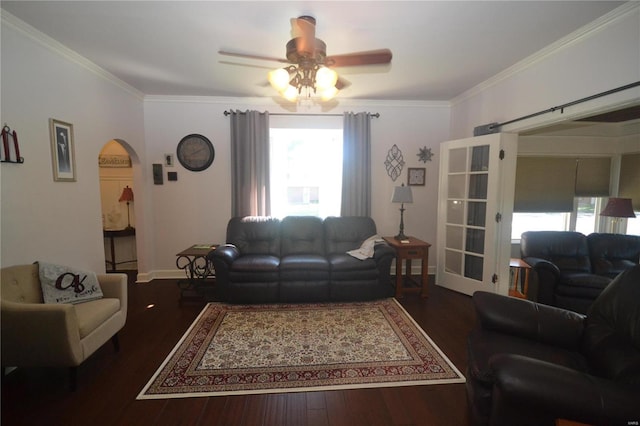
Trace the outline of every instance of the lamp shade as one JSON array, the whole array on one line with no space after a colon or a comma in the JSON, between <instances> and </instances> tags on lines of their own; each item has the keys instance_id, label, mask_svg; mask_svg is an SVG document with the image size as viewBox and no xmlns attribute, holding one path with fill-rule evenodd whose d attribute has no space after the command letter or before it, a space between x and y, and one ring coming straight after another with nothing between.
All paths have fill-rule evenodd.
<instances>
[{"instance_id":1,"label":"lamp shade","mask_svg":"<svg viewBox=\"0 0 640 426\"><path fill-rule=\"evenodd\" d=\"M395 186L392 197L392 203L413 203L411 188L403 185L396 188Z\"/></svg>"},{"instance_id":2,"label":"lamp shade","mask_svg":"<svg viewBox=\"0 0 640 426\"><path fill-rule=\"evenodd\" d=\"M629 198L617 198L611 197L603 210L600 214L602 216L607 216L612 217L623 218L636 217L632 205L632 200Z\"/></svg>"},{"instance_id":3,"label":"lamp shade","mask_svg":"<svg viewBox=\"0 0 640 426\"><path fill-rule=\"evenodd\" d=\"M123 191L119 199L120 202L126 201L127 202L133 201L134 199L133 191L130 187L126 186L123 190Z\"/></svg>"}]
</instances>

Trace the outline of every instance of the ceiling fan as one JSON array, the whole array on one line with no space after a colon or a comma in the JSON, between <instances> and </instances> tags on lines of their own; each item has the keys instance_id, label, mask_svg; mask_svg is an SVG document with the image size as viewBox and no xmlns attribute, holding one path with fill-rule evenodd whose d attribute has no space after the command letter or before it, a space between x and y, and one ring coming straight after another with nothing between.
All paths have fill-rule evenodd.
<instances>
[{"instance_id":1,"label":"ceiling fan","mask_svg":"<svg viewBox=\"0 0 640 426\"><path fill-rule=\"evenodd\" d=\"M382 49L337 55L327 56L325 42L315 37L316 19L310 16L301 16L291 20L293 37L286 45L286 59L221 50L217 53L224 55L285 63L290 65L269 72L268 77L271 84L285 98L295 103L300 95L309 98L317 95L324 101L332 99L338 92L349 84L346 80L339 78L337 74L332 68L341 67L386 64L391 63L392 55L390 49Z\"/></svg>"}]
</instances>

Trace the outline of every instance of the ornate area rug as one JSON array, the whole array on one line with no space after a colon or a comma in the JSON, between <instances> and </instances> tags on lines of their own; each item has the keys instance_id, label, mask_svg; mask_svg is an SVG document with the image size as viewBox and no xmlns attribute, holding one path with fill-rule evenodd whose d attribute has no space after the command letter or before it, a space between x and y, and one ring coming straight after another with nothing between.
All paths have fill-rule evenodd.
<instances>
[{"instance_id":1,"label":"ornate area rug","mask_svg":"<svg viewBox=\"0 0 640 426\"><path fill-rule=\"evenodd\" d=\"M136 399L149 399L263 393L272 393L453 383L463 383L465 378L394 298L379 301L358 303L254 305L231 305L209 302Z\"/></svg>"}]
</instances>

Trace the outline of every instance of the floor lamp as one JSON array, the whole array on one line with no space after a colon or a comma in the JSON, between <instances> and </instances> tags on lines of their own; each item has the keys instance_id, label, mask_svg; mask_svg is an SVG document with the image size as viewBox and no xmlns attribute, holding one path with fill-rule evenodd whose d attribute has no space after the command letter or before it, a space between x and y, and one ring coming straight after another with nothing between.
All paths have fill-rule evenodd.
<instances>
[{"instance_id":1,"label":"floor lamp","mask_svg":"<svg viewBox=\"0 0 640 426\"><path fill-rule=\"evenodd\" d=\"M127 206L127 210L128 224L126 228L127 229L133 229L130 224L130 210L129 212L130 206L129 208L130 203L134 200L133 192L131 188L127 186L123 189L123 191L119 199L120 202L126 201Z\"/></svg>"},{"instance_id":2,"label":"floor lamp","mask_svg":"<svg viewBox=\"0 0 640 426\"><path fill-rule=\"evenodd\" d=\"M407 240L408 238L404 233L403 212L404 214L404 203L412 203L412 193L411 188L402 184L402 186L396 187L394 189L392 197L392 203L401 203L401 209L400 207L401 216L399 228L399 233L394 237L398 240Z\"/></svg>"},{"instance_id":3,"label":"floor lamp","mask_svg":"<svg viewBox=\"0 0 640 426\"><path fill-rule=\"evenodd\" d=\"M619 233L619 224L620 218L635 218L636 216L633 210L632 201L630 198L622 198L610 197L607 204L600 214L602 216L613 217L613 229L614 233Z\"/></svg>"}]
</instances>

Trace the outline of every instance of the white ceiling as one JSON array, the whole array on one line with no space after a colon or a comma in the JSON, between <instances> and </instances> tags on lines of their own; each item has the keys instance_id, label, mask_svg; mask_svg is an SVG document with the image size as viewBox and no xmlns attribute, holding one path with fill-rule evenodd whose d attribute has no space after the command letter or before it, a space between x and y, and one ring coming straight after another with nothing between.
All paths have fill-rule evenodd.
<instances>
[{"instance_id":1,"label":"white ceiling","mask_svg":"<svg viewBox=\"0 0 640 426\"><path fill-rule=\"evenodd\" d=\"M223 49L284 58L286 42L290 39L290 19L305 14L317 18L316 36L326 42L328 55L387 48L393 51L391 66L340 68L336 70L352 84L338 95L342 98L442 101L449 100L620 6L624 2L606 1L330 1L313 2L291 1L68 1L1 1L2 8L93 62L147 95L270 97L275 93L266 83L266 71L283 65L274 62L238 59L219 55L218 50Z\"/></svg>"}]
</instances>

